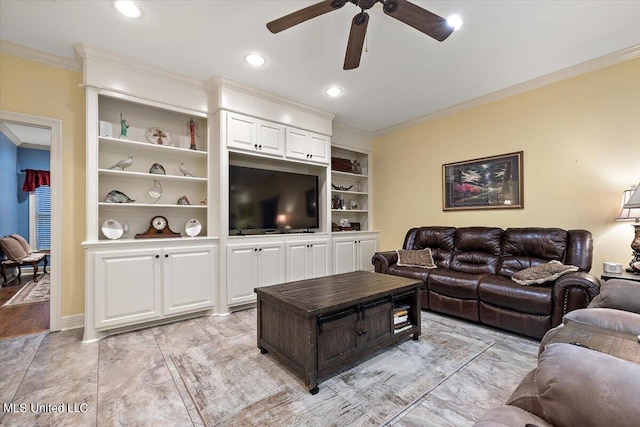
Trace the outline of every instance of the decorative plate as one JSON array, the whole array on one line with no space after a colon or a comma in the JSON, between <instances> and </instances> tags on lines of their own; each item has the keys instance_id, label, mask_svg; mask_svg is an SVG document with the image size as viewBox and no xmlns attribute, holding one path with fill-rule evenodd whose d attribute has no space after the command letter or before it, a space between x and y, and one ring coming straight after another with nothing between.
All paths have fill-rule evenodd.
<instances>
[{"instance_id":1,"label":"decorative plate","mask_svg":"<svg viewBox=\"0 0 640 427\"><path fill-rule=\"evenodd\" d=\"M185 227L185 232L189 237L193 237L198 236L202 229L202 226L198 219L190 219L187 223Z\"/></svg>"},{"instance_id":2,"label":"decorative plate","mask_svg":"<svg viewBox=\"0 0 640 427\"><path fill-rule=\"evenodd\" d=\"M123 228L121 224L117 221L112 219L107 219L103 224L101 230L105 237L112 240L119 239L123 234Z\"/></svg>"},{"instance_id":3,"label":"decorative plate","mask_svg":"<svg viewBox=\"0 0 640 427\"><path fill-rule=\"evenodd\" d=\"M148 128L145 132L145 136L148 142L159 145L171 146L174 142L174 135L168 132L156 127L151 127L153 128Z\"/></svg>"}]
</instances>

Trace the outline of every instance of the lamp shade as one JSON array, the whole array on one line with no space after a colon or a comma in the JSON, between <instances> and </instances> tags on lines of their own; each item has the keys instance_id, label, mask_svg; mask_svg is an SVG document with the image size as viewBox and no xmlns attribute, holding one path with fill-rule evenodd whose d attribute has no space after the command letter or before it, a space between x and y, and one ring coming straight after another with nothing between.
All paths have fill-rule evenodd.
<instances>
[{"instance_id":1,"label":"lamp shade","mask_svg":"<svg viewBox=\"0 0 640 427\"><path fill-rule=\"evenodd\" d=\"M629 189L624 191L622 203L620 212L617 218L618 221L631 220L640 220L640 184Z\"/></svg>"}]
</instances>

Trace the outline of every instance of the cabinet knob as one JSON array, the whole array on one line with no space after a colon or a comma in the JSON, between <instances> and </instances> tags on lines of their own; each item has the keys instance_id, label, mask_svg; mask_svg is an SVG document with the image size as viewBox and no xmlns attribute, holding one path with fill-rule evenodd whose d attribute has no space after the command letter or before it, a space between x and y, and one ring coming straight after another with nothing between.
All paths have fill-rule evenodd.
<instances>
[{"instance_id":1,"label":"cabinet knob","mask_svg":"<svg viewBox=\"0 0 640 427\"><path fill-rule=\"evenodd\" d=\"M309 158L312 158L313 156L313 154L309 154Z\"/></svg>"},{"instance_id":2,"label":"cabinet knob","mask_svg":"<svg viewBox=\"0 0 640 427\"><path fill-rule=\"evenodd\" d=\"M361 336L367 334L367 330L360 330L362 331L358 331L357 334L359 336Z\"/></svg>"},{"instance_id":3,"label":"cabinet knob","mask_svg":"<svg viewBox=\"0 0 640 427\"><path fill-rule=\"evenodd\" d=\"M164 257L167 258L169 257L169 254L165 254Z\"/></svg>"},{"instance_id":4,"label":"cabinet knob","mask_svg":"<svg viewBox=\"0 0 640 427\"><path fill-rule=\"evenodd\" d=\"M260 145L258 146L261 151L262 149L262 145Z\"/></svg>"},{"instance_id":5,"label":"cabinet knob","mask_svg":"<svg viewBox=\"0 0 640 427\"><path fill-rule=\"evenodd\" d=\"M258 251L258 248L254 248L254 251Z\"/></svg>"},{"instance_id":6,"label":"cabinet knob","mask_svg":"<svg viewBox=\"0 0 640 427\"><path fill-rule=\"evenodd\" d=\"M258 149L258 144L254 144L255 149Z\"/></svg>"},{"instance_id":7,"label":"cabinet knob","mask_svg":"<svg viewBox=\"0 0 640 427\"><path fill-rule=\"evenodd\" d=\"M155 258L158 259L159 257L158 253L157 255L156 253Z\"/></svg>"},{"instance_id":8,"label":"cabinet knob","mask_svg":"<svg viewBox=\"0 0 640 427\"><path fill-rule=\"evenodd\" d=\"M262 248L257 249L260 251L262 251Z\"/></svg>"}]
</instances>

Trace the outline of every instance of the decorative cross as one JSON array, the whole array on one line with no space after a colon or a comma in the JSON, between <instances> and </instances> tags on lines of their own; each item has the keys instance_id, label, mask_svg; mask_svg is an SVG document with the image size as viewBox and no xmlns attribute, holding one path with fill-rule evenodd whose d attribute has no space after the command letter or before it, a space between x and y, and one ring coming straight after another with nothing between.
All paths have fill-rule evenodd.
<instances>
[{"instance_id":1,"label":"decorative cross","mask_svg":"<svg viewBox=\"0 0 640 427\"><path fill-rule=\"evenodd\" d=\"M165 142L161 139L169 136L161 130L160 129L156 129L152 136L157 138L157 142L159 145L163 145L164 143Z\"/></svg>"}]
</instances>

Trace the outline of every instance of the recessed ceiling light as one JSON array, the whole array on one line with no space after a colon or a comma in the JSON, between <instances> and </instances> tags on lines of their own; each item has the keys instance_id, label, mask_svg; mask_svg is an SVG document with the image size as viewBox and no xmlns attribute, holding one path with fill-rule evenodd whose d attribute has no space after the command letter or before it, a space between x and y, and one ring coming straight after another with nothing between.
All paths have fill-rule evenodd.
<instances>
[{"instance_id":1,"label":"recessed ceiling light","mask_svg":"<svg viewBox=\"0 0 640 427\"><path fill-rule=\"evenodd\" d=\"M328 88L325 91L326 94L331 97L337 97L343 94L343 89L339 87L335 86L333 86Z\"/></svg>"},{"instance_id":2,"label":"recessed ceiling light","mask_svg":"<svg viewBox=\"0 0 640 427\"><path fill-rule=\"evenodd\" d=\"M129 0L119 0L115 2L115 6L118 11L125 16L131 18L137 18L141 16L141 10L133 1Z\"/></svg>"},{"instance_id":3,"label":"recessed ceiling light","mask_svg":"<svg viewBox=\"0 0 640 427\"><path fill-rule=\"evenodd\" d=\"M458 30L463 24L463 22L462 18L458 15L452 15L447 18L447 24L454 29L454 31Z\"/></svg>"},{"instance_id":4,"label":"recessed ceiling light","mask_svg":"<svg viewBox=\"0 0 640 427\"><path fill-rule=\"evenodd\" d=\"M266 59L262 56L257 54L247 54L244 59L247 63L253 66L261 66L265 64L266 63Z\"/></svg>"}]
</instances>

